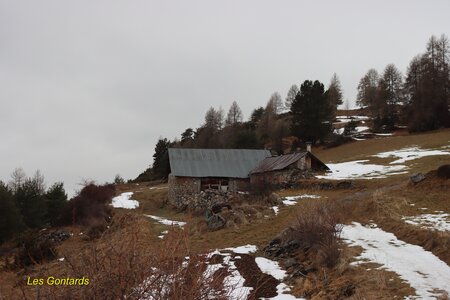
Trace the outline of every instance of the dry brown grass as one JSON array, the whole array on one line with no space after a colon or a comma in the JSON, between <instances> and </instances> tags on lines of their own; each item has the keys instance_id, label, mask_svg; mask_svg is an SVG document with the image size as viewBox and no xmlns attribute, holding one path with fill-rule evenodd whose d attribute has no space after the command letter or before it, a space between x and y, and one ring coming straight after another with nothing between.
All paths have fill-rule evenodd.
<instances>
[{"instance_id":1,"label":"dry brown grass","mask_svg":"<svg viewBox=\"0 0 450 300\"><path fill-rule=\"evenodd\" d=\"M377 190L368 196L348 202L343 201L340 210L344 216L343 220L348 223L355 221L363 223L374 222L385 231L393 233L400 239L408 243L418 245L427 250L432 252L450 266L450 233L427 229L405 223L402 217L407 216L433 212L439 210L450 212L450 202L447 195L443 191L442 187L450 184L450 182L445 182L440 179L430 178L421 183L414 185L406 182L393 189L385 191ZM428 210L422 210L425 206Z\"/></svg>"},{"instance_id":2,"label":"dry brown grass","mask_svg":"<svg viewBox=\"0 0 450 300\"><path fill-rule=\"evenodd\" d=\"M425 148L434 148L444 146L449 144L450 129L444 129L436 131L419 134L371 139L343 145L337 148L325 149L314 149L315 153L323 162L337 162L357 160L367 158L367 157L380 152L395 150L414 145L419 145ZM432 168L436 168L440 165L430 167Z\"/></svg>"},{"instance_id":3,"label":"dry brown grass","mask_svg":"<svg viewBox=\"0 0 450 300\"><path fill-rule=\"evenodd\" d=\"M148 228L147 221L140 217L128 215L120 217L115 223L115 230L105 232L103 236L94 242L89 242L75 251L62 252L64 261L46 265L37 265L28 271L27 277L47 279L50 275L56 278L64 278L68 276L75 278L89 278L89 285L83 286L51 286L46 284L34 287L28 286L25 277L17 277L15 287L9 285L8 291L1 291L0 299L135 299L141 299L145 297L152 299L205 299L210 295L214 294L216 299L223 299L225 295L223 288L223 279L226 274L222 271L218 271L212 276L203 276L206 268L206 256L199 254L193 253L190 248L189 234L182 230L174 231L158 244L149 243L153 234Z\"/></svg>"}]
</instances>

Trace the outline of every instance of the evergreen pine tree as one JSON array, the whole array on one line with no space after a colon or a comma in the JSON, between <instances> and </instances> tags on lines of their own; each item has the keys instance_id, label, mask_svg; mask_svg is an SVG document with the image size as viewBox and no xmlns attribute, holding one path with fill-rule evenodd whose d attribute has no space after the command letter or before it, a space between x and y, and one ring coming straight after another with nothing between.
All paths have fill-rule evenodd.
<instances>
[{"instance_id":1,"label":"evergreen pine tree","mask_svg":"<svg viewBox=\"0 0 450 300\"><path fill-rule=\"evenodd\" d=\"M62 183L55 183L46 191L45 198L47 206L47 219L52 226L56 225L60 219L62 215L63 211L67 204L67 195L65 191Z\"/></svg>"},{"instance_id":2,"label":"evergreen pine tree","mask_svg":"<svg viewBox=\"0 0 450 300\"><path fill-rule=\"evenodd\" d=\"M167 138L161 139L163 138L160 138L157 143L155 147L155 152L153 156L154 160L153 161L153 171L157 179L167 178L169 173L170 173L170 166L168 154L168 149L171 145L171 143Z\"/></svg>"},{"instance_id":3,"label":"evergreen pine tree","mask_svg":"<svg viewBox=\"0 0 450 300\"><path fill-rule=\"evenodd\" d=\"M15 203L12 191L0 180L0 242L1 244L26 228L23 222L22 217Z\"/></svg>"},{"instance_id":4,"label":"evergreen pine tree","mask_svg":"<svg viewBox=\"0 0 450 300\"><path fill-rule=\"evenodd\" d=\"M18 206L23 217L24 222L28 227L33 228L38 228L44 226L46 220L47 210L42 183L42 179L41 175L38 177L30 178L26 179L24 183L18 188L14 195Z\"/></svg>"},{"instance_id":5,"label":"evergreen pine tree","mask_svg":"<svg viewBox=\"0 0 450 300\"><path fill-rule=\"evenodd\" d=\"M326 135L331 132L332 113L330 109L324 89L324 85L317 80L313 82L307 79L300 87L300 91L291 106L292 120L291 128L292 134L296 136L303 141L315 143L319 140L323 141Z\"/></svg>"}]
</instances>

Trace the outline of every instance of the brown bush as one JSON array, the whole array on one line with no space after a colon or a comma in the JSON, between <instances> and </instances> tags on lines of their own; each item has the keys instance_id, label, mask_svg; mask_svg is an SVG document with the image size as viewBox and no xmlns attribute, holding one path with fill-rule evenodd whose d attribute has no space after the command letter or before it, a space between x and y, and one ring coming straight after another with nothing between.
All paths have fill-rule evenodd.
<instances>
[{"instance_id":1,"label":"brown bush","mask_svg":"<svg viewBox=\"0 0 450 300\"><path fill-rule=\"evenodd\" d=\"M92 223L87 229L87 230L86 234L89 239L95 239L100 238L103 233L107 230L108 226L106 222L102 220L99 220L99 221Z\"/></svg>"},{"instance_id":2,"label":"brown bush","mask_svg":"<svg viewBox=\"0 0 450 300\"><path fill-rule=\"evenodd\" d=\"M438 177L446 179L449 179L450 177L450 166L448 163L447 165L443 165L441 166L437 169L437 173Z\"/></svg>"},{"instance_id":3,"label":"brown bush","mask_svg":"<svg viewBox=\"0 0 450 300\"><path fill-rule=\"evenodd\" d=\"M328 204L324 202L305 202L301 209L297 215L295 224L291 227L294 229L290 231L289 238L297 240L301 249L307 252L315 254L317 261L320 265L324 265L328 267L333 267L337 264L340 255L339 246L339 240L342 227L339 223L339 218L334 212L332 207Z\"/></svg>"},{"instance_id":4,"label":"brown bush","mask_svg":"<svg viewBox=\"0 0 450 300\"><path fill-rule=\"evenodd\" d=\"M57 254L56 249L56 243L55 243L45 235L40 234L36 231L31 231L24 235L19 242L19 249L15 256L14 261L15 267L23 267L55 259Z\"/></svg>"},{"instance_id":5,"label":"brown bush","mask_svg":"<svg viewBox=\"0 0 450 300\"><path fill-rule=\"evenodd\" d=\"M254 197L266 197L270 195L275 189L275 187L270 183L258 181L257 182L251 183L249 191L250 195Z\"/></svg>"},{"instance_id":6,"label":"brown bush","mask_svg":"<svg viewBox=\"0 0 450 300\"><path fill-rule=\"evenodd\" d=\"M38 277L44 278L48 276L65 277L69 274L75 278L89 278L89 285L79 286L51 286L45 285L31 288L23 284L22 291L24 296L34 298L37 292L42 299L175 299L226 299L223 283L226 272L222 270L217 271L213 274L205 274L208 259L206 255L191 253L190 248L189 234L184 230L172 230L163 241L153 242L154 238L146 220L130 214L114 218L113 226L124 226L120 229L111 232L107 231L97 240L87 245L85 250L80 253L61 253L65 258L59 270L59 274L52 273L46 274L44 270Z\"/></svg>"},{"instance_id":7,"label":"brown bush","mask_svg":"<svg viewBox=\"0 0 450 300\"><path fill-rule=\"evenodd\" d=\"M79 194L70 200L63 213L60 223L62 225L80 225L89 226L93 224L97 224L101 221L106 221L110 219L112 214L112 210L110 204L114 195L115 191L114 185L110 185L98 186L91 183L84 187L79 193Z\"/></svg>"}]
</instances>

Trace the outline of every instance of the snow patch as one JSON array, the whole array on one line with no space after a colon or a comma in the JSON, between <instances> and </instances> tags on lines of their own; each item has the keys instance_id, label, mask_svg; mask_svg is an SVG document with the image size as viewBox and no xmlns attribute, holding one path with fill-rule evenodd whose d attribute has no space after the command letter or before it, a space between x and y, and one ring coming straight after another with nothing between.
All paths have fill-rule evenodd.
<instances>
[{"instance_id":1,"label":"snow patch","mask_svg":"<svg viewBox=\"0 0 450 300\"><path fill-rule=\"evenodd\" d=\"M297 200L307 198L317 199L321 197L322 196L317 195L307 194L302 194L304 195L290 196L283 197L284 200L282 200L283 204L288 206L297 204Z\"/></svg>"},{"instance_id":2,"label":"snow patch","mask_svg":"<svg viewBox=\"0 0 450 300\"><path fill-rule=\"evenodd\" d=\"M362 132L370 129L368 128L370 127L365 126L357 126L356 128L355 126L356 132L360 133L358 132Z\"/></svg>"},{"instance_id":3,"label":"snow patch","mask_svg":"<svg viewBox=\"0 0 450 300\"><path fill-rule=\"evenodd\" d=\"M156 190L167 189L167 187L149 187L150 190Z\"/></svg>"},{"instance_id":4,"label":"snow patch","mask_svg":"<svg viewBox=\"0 0 450 300\"><path fill-rule=\"evenodd\" d=\"M237 247L231 247L223 249L224 250L231 251L238 254L246 254L253 253L257 251L257 246L248 244L248 245L241 246Z\"/></svg>"},{"instance_id":5,"label":"snow patch","mask_svg":"<svg viewBox=\"0 0 450 300\"><path fill-rule=\"evenodd\" d=\"M298 298L294 296L289 294L285 294L285 292L290 292L291 290L286 284L282 283L281 283L277 285L277 291L278 295L274 297L269 298L265 298L265 299L282 300L304 300L304 298Z\"/></svg>"},{"instance_id":6,"label":"snow patch","mask_svg":"<svg viewBox=\"0 0 450 300\"><path fill-rule=\"evenodd\" d=\"M169 220L164 218L152 215L150 215L144 214L144 216L151 218L164 225L173 226L178 226L182 227L187 224L185 223L187 222Z\"/></svg>"},{"instance_id":7,"label":"snow patch","mask_svg":"<svg viewBox=\"0 0 450 300\"><path fill-rule=\"evenodd\" d=\"M344 225L341 235L344 240L352 246L360 246L364 250L358 258L358 265L368 261L383 265L380 268L395 272L412 287L416 290L417 296L412 296L408 299L435 299L445 292L450 293L450 267L430 252L425 250L421 247L409 244L397 239L395 235L391 233L383 231L374 224L369 227L362 226L361 224L355 222L351 225Z\"/></svg>"},{"instance_id":8,"label":"snow patch","mask_svg":"<svg viewBox=\"0 0 450 300\"><path fill-rule=\"evenodd\" d=\"M334 133L339 134L340 134L340 135L344 133L345 128L338 128L334 130Z\"/></svg>"},{"instance_id":9,"label":"snow patch","mask_svg":"<svg viewBox=\"0 0 450 300\"><path fill-rule=\"evenodd\" d=\"M219 255L223 256L223 263L217 264L208 264L208 265L203 275L205 279L213 278L214 273L219 270L225 268L230 274L224 278L224 285L225 293L228 299L233 300L243 299L247 299L249 294L253 289L253 287L244 286L245 279L242 276L237 269L233 260L229 253L223 253L216 249L216 250L207 254L207 258L209 259L215 255ZM249 249L254 247L256 252L256 246L248 245L239 247L223 249L225 250L229 250L231 249L239 251L245 249ZM241 257L237 256L233 259L240 259ZM214 297L210 298L214 300Z\"/></svg>"},{"instance_id":10,"label":"snow patch","mask_svg":"<svg viewBox=\"0 0 450 300\"><path fill-rule=\"evenodd\" d=\"M413 225L419 226L426 229L431 229L441 231L450 231L450 214L442 212L438 214L424 214L415 216L403 217L401 218L407 223Z\"/></svg>"},{"instance_id":11,"label":"snow patch","mask_svg":"<svg viewBox=\"0 0 450 300\"><path fill-rule=\"evenodd\" d=\"M272 206L272 210L274 211L275 215L278 215L279 211L279 207L277 206Z\"/></svg>"},{"instance_id":12,"label":"snow patch","mask_svg":"<svg viewBox=\"0 0 450 300\"><path fill-rule=\"evenodd\" d=\"M411 147L407 148L403 148L403 149L384 152L373 155L375 157L384 158L395 157L400 159L390 162L390 164L401 164L407 161L413 160L419 158L428 156L441 155L450 155L449 151L438 150L428 149L423 149L416 147Z\"/></svg>"},{"instance_id":13,"label":"snow patch","mask_svg":"<svg viewBox=\"0 0 450 300\"><path fill-rule=\"evenodd\" d=\"M277 262L266 258L260 257L255 257L255 261L261 271L262 272L271 276L280 281L282 281L286 276L286 271L282 269ZM285 292L289 292L291 291L290 287L283 283L279 283L277 286L277 296L269 298L262 298L265 299L288 300L300 300L304 298L297 298L294 296L289 294L285 294Z\"/></svg>"},{"instance_id":14,"label":"snow patch","mask_svg":"<svg viewBox=\"0 0 450 300\"><path fill-rule=\"evenodd\" d=\"M255 261L262 272L271 276L280 281L284 279L286 275L286 271L282 270L278 263L278 262L262 257L257 257L256 256Z\"/></svg>"},{"instance_id":15,"label":"snow patch","mask_svg":"<svg viewBox=\"0 0 450 300\"><path fill-rule=\"evenodd\" d=\"M376 136L393 136L393 133L375 133Z\"/></svg>"},{"instance_id":16,"label":"snow patch","mask_svg":"<svg viewBox=\"0 0 450 300\"><path fill-rule=\"evenodd\" d=\"M115 208L134 209L138 207L139 207L139 201L130 199L133 194L133 192L125 192L120 195L113 198L112 201L111 205Z\"/></svg>"},{"instance_id":17,"label":"snow patch","mask_svg":"<svg viewBox=\"0 0 450 300\"><path fill-rule=\"evenodd\" d=\"M324 175L315 176L318 178L334 180L351 179L363 179L384 178L388 175L392 175L408 173L404 170L408 168L403 165L387 166L375 164L364 164L369 160L359 160L357 161L352 161L340 163L330 163L326 165L331 169L331 173Z\"/></svg>"},{"instance_id":18,"label":"snow patch","mask_svg":"<svg viewBox=\"0 0 450 300\"><path fill-rule=\"evenodd\" d=\"M159 237L157 238L164 239L165 235L169 233L168 232L167 230L164 231L163 232L162 230L161 235L157 236Z\"/></svg>"},{"instance_id":19,"label":"snow patch","mask_svg":"<svg viewBox=\"0 0 450 300\"><path fill-rule=\"evenodd\" d=\"M229 270L232 270L230 274L224 280L224 287L226 291L226 294L230 300L247 299L250 293L253 288L244 286L245 280L236 268L234 261L228 260L227 264ZM224 263L226 261L224 258Z\"/></svg>"},{"instance_id":20,"label":"snow patch","mask_svg":"<svg viewBox=\"0 0 450 300\"><path fill-rule=\"evenodd\" d=\"M368 120L371 118L367 116L356 115L352 115L354 116L338 116L335 118L342 122L344 121L342 120L347 120L349 121L353 119L356 121L361 120Z\"/></svg>"}]
</instances>

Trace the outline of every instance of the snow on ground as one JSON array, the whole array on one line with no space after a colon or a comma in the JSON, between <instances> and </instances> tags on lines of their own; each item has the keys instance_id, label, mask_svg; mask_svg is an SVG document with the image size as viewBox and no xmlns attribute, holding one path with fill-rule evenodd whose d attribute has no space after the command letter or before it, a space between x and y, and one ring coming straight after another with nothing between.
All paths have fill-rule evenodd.
<instances>
[{"instance_id":1,"label":"snow on ground","mask_svg":"<svg viewBox=\"0 0 450 300\"><path fill-rule=\"evenodd\" d=\"M367 116L353 115L355 116L337 116L336 119L342 123L346 123L351 121L352 119L356 121L368 120L371 119Z\"/></svg>"},{"instance_id":2,"label":"snow on ground","mask_svg":"<svg viewBox=\"0 0 450 300\"><path fill-rule=\"evenodd\" d=\"M233 260L234 259L240 259L240 256L231 257L230 253L223 253L220 251L227 250L232 251L236 253L250 253L256 251L257 247L253 245L247 245L233 248L227 248L219 251L217 249L207 255L208 260L215 255L219 255L223 256L223 263L215 264L208 264L208 265L203 275L204 278L207 279L213 278L214 273L219 270L225 268L229 271L229 275L224 278L224 286L227 298L230 300L247 299L249 294L253 289L253 287L244 286L245 279L242 276L237 269Z\"/></svg>"},{"instance_id":3,"label":"snow on ground","mask_svg":"<svg viewBox=\"0 0 450 300\"><path fill-rule=\"evenodd\" d=\"M370 127L364 126L359 126L355 127L357 133L362 132L370 129L368 128Z\"/></svg>"},{"instance_id":4,"label":"snow on ground","mask_svg":"<svg viewBox=\"0 0 450 300\"><path fill-rule=\"evenodd\" d=\"M165 235L169 233L168 232L167 230L164 231L163 232L162 230L161 235L157 236L159 237L157 238L164 239Z\"/></svg>"},{"instance_id":5,"label":"snow on ground","mask_svg":"<svg viewBox=\"0 0 450 300\"><path fill-rule=\"evenodd\" d=\"M382 265L380 268L395 272L412 287L416 290L416 296L409 297L409 299L435 299L444 292L450 293L450 267L429 251L425 251L422 247L406 243L397 239L394 234L383 231L374 224L369 227L365 227L358 223L354 223L351 225L344 225L341 236L346 242L352 246L359 246L363 248L363 252L359 255L357 264L361 264L366 261L376 263Z\"/></svg>"},{"instance_id":6,"label":"snow on ground","mask_svg":"<svg viewBox=\"0 0 450 300\"><path fill-rule=\"evenodd\" d=\"M133 192L125 192L120 195L115 197L112 199L112 203L111 205L116 208L134 209L138 207L139 207L139 201L130 199L133 194Z\"/></svg>"},{"instance_id":7,"label":"snow on ground","mask_svg":"<svg viewBox=\"0 0 450 300\"><path fill-rule=\"evenodd\" d=\"M304 195L291 196L283 197L282 203L287 206L295 205L299 199L308 198L316 199L322 197L318 195L306 194L302 194ZM279 206L272 206L272 210L274 211L275 215L278 215L279 211Z\"/></svg>"},{"instance_id":8,"label":"snow on ground","mask_svg":"<svg viewBox=\"0 0 450 300\"><path fill-rule=\"evenodd\" d=\"M274 212L276 216L279 212L279 207L277 206L272 206L272 209Z\"/></svg>"},{"instance_id":9,"label":"snow on ground","mask_svg":"<svg viewBox=\"0 0 450 300\"><path fill-rule=\"evenodd\" d=\"M228 268L228 270L232 272L224 279L224 285L228 299L233 300L243 299L247 299L249 294L253 288L244 286L245 280L239 272L236 267L234 261L232 261L230 256L226 256L224 259L224 263Z\"/></svg>"},{"instance_id":10,"label":"snow on ground","mask_svg":"<svg viewBox=\"0 0 450 300\"><path fill-rule=\"evenodd\" d=\"M375 133L376 136L391 136L394 134L392 133Z\"/></svg>"},{"instance_id":11,"label":"snow on ground","mask_svg":"<svg viewBox=\"0 0 450 300\"><path fill-rule=\"evenodd\" d=\"M227 253L223 253L220 251L231 251L238 254L247 254L256 252L257 247L253 245L245 245L243 246L226 248L221 250L216 250L208 254L207 257L210 258L214 255L220 255L225 256L223 264L227 267L231 274L225 278L224 283L227 293L228 299L246 299L253 288L244 286L245 279L241 276L235 265L232 257ZM286 275L286 271L282 270L277 262L261 257L256 257L255 260L256 263L263 273L273 276L276 279L280 281L284 279ZM284 294L284 292L290 292L290 288L284 283L277 284L277 291L278 295L274 297L264 299L285 300L302 300L300 299L288 294ZM210 275L212 274L220 268L220 264L214 264L207 267L205 274ZM234 259L240 259L240 256L235 256Z\"/></svg>"},{"instance_id":12,"label":"snow on ground","mask_svg":"<svg viewBox=\"0 0 450 300\"><path fill-rule=\"evenodd\" d=\"M401 164L407 161L427 156L442 155L450 155L450 151L437 150L429 149L423 149L416 147L411 147L407 148L403 148L403 149L384 152L373 155L375 157L384 158L393 157L400 158L390 163L391 164Z\"/></svg>"},{"instance_id":13,"label":"snow on ground","mask_svg":"<svg viewBox=\"0 0 450 300\"><path fill-rule=\"evenodd\" d=\"M154 190L167 189L167 187L165 186L163 187L149 187L150 190Z\"/></svg>"},{"instance_id":14,"label":"snow on ground","mask_svg":"<svg viewBox=\"0 0 450 300\"><path fill-rule=\"evenodd\" d=\"M402 164L408 161L427 156L438 155L450 155L450 151L446 150L421 149L417 147L410 147L398 150L383 152L373 155L373 157L383 158L394 157L399 158L399 159L392 161L388 166L376 164L367 164L368 160L362 160L339 163L331 163L327 164L331 171L329 174L317 176L317 178L336 180L349 179L363 179L384 178L390 175L394 175L407 173L408 167ZM444 146L442 149L446 149Z\"/></svg>"},{"instance_id":15,"label":"snow on ground","mask_svg":"<svg viewBox=\"0 0 450 300\"><path fill-rule=\"evenodd\" d=\"M282 200L283 204L286 205L295 205L297 202L297 200L305 198L309 198L316 199L321 197L318 195L306 194L302 194L304 195L291 196L283 197L284 200Z\"/></svg>"},{"instance_id":16,"label":"snow on ground","mask_svg":"<svg viewBox=\"0 0 450 300\"><path fill-rule=\"evenodd\" d=\"M401 217L406 223L422 227L423 228L436 230L441 231L450 231L450 214L442 212L443 211L438 211L438 214L424 214L415 216Z\"/></svg>"},{"instance_id":17,"label":"snow on ground","mask_svg":"<svg viewBox=\"0 0 450 300\"><path fill-rule=\"evenodd\" d=\"M151 218L164 225L173 226L178 226L182 227L187 224L185 223L187 222L177 221L169 220L161 217L150 215L144 214L144 216Z\"/></svg>"},{"instance_id":18,"label":"snow on ground","mask_svg":"<svg viewBox=\"0 0 450 300\"><path fill-rule=\"evenodd\" d=\"M356 161L352 161L340 163L331 163L327 164L331 171L332 172L325 175L315 176L318 178L335 180L350 179L363 179L384 178L388 175L391 175L407 173L408 172L404 171L407 167L403 165L389 166L380 165L376 164L364 164L369 160L360 160Z\"/></svg>"},{"instance_id":19,"label":"snow on ground","mask_svg":"<svg viewBox=\"0 0 450 300\"><path fill-rule=\"evenodd\" d=\"M224 250L231 251L238 254L246 254L253 253L257 251L257 247L254 245L248 245L250 244L242 246L236 247L231 247L223 249Z\"/></svg>"},{"instance_id":20,"label":"snow on ground","mask_svg":"<svg viewBox=\"0 0 450 300\"><path fill-rule=\"evenodd\" d=\"M280 281L284 279L286 275L286 271L282 270L278 263L278 262L262 257L257 257L256 256L255 261L263 273L270 275L276 279Z\"/></svg>"},{"instance_id":21,"label":"snow on ground","mask_svg":"<svg viewBox=\"0 0 450 300\"><path fill-rule=\"evenodd\" d=\"M346 128L338 128L334 130L334 133L339 134L343 134L345 129Z\"/></svg>"},{"instance_id":22,"label":"snow on ground","mask_svg":"<svg viewBox=\"0 0 450 300\"><path fill-rule=\"evenodd\" d=\"M255 257L255 261L261 271L262 272L271 276L280 281L282 281L286 276L286 271L282 269L277 262L266 258L260 257ZM287 285L283 283L279 283L277 286L277 291L278 295L274 297L268 298L263 298L265 299L288 300L300 300L303 298L297 298L294 296L289 294L285 294L285 292L289 292L292 290Z\"/></svg>"}]
</instances>

